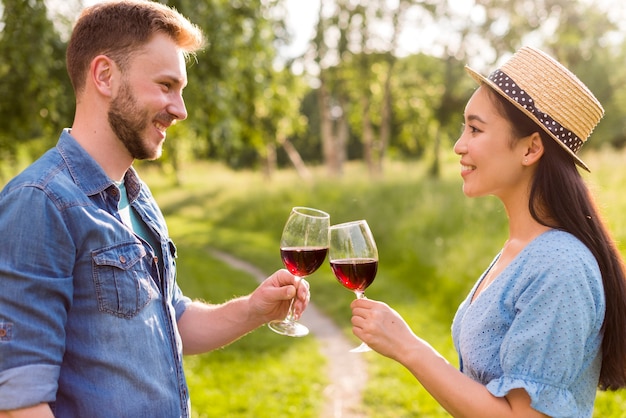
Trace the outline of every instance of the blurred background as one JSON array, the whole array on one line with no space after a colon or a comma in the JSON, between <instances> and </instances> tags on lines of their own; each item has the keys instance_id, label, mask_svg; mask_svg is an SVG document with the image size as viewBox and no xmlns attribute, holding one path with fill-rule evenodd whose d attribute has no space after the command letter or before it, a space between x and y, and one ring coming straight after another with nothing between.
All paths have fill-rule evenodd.
<instances>
[{"instance_id":1,"label":"blurred background","mask_svg":"<svg viewBox=\"0 0 626 418\"><path fill-rule=\"evenodd\" d=\"M453 364L458 364L450 336L450 324L456 308L507 238L506 214L497 198L466 199L461 190L459 159L451 150L462 126L464 105L477 84L463 71L466 64L487 75L523 44L541 48L562 62L585 82L602 103L607 113L580 154L593 171L585 175L622 253L626 255L626 168L626 6L622 0L177 0L168 2L205 30L209 43L188 65L189 84L184 92L189 118L169 129L163 157L156 162L140 162L136 165L161 206L178 249L178 280L187 295L216 303L250 292L256 285L255 278L214 258L210 250L217 249L254 264L268 274L281 267L278 243L291 206L310 206L329 211L332 223L367 218L378 245L380 260L378 276L367 293L370 298L386 301L405 317L416 333L428 341ZM0 185L55 144L62 128L71 126L75 102L63 60L72 23L82 8L95 0L0 0ZM185 359L194 417L322 417L328 396L340 399L325 371L330 360L322 355L317 338L290 339L263 327L222 350ZM449 416L403 367L374 353L364 353L368 377L361 404L353 406L354 418L445 417ZM355 296L338 285L327 263L310 277L312 302L352 340L349 304ZM598 393L594 418L626 418L626 391Z\"/></svg>"},{"instance_id":2,"label":"blurred background","mask_svg":"<svg viewBox=\"0 0 626 418\"><path fill-rule=\"evenodd\" d=\"M259 168L270 177L277 167L294 166L301 177L309 177L308 166L322 164L332 176L341 176L345 161L363 160L374 178L384 173L384 158L428 161L433 176L439 175L440 149L451 147L461 126L463 106L475 86L463 70L465 63L486 74L523 44L542 48L577 74L594 92L606 109L606 115L586 149L605 146L621 148L626 141L626 46L626 7L621 0L286 0L172 0L163 2L175 7L205 30L210 43L188 66L189 85L184 93L190 118L169 132L165 158L159 162L173 169L190 160L219 160L234 168ZM60 129L72 125L73 96L64 65L64 51L71 25L82 7L98 0L0 0L0 157L3 175L22 158L28 159L55 143Z\"/></svg>"}]
</instances>

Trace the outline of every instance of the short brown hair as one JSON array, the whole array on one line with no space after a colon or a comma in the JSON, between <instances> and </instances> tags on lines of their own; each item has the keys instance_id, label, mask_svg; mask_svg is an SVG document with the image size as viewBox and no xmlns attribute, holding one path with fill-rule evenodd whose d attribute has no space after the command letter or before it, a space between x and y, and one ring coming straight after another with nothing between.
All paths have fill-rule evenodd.
<instances>
[{"instance_id":1,"label":"short brown hair","mask_svg":"<svg viewBox=\"0 0 626 418\"><path fill-rule=\"evenodd\" d=\"M107 55L123 70L131 58L157 33L162 33L171 37L187 56L196 52L204 45L204 36L200 28L172 8L156 2L145 0L123 0L99 3L83 10L74 27L66 52L67 71L76 94L83 89L86 81L86 75L91 62L97 55Z\"/></svg>"}]
</instances>

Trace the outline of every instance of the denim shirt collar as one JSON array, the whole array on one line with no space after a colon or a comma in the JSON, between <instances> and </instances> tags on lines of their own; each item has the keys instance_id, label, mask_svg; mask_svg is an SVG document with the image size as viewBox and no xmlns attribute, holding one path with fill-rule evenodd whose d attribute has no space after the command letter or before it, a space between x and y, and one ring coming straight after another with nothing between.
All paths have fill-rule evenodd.
<instances>
[{"instance_id":1,"label":"denim shirt collar","mask_svg":"<svg viewBox=\"0 0 626 418\"><path fill-rule=\"evenodd\" d=\"M63 130L57 145L58 150L64 160L75 183L86 195L91 196L101 193L116 184L107 175L102 168L87 152L76 140L71 134L71 130L68 128ZM132 203L138 197L141 190L141 184L137 174L133 167L129 167L124 178L129 201Z\"/></svg>"}]
</instances>

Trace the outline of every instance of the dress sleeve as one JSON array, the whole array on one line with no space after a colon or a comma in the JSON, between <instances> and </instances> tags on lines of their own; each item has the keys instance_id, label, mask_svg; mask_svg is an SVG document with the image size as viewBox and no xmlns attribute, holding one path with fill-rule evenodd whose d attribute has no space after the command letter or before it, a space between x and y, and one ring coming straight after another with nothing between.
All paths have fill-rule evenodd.
<instances>
[{"instance_id":1,"label":"dress sleeve","mask_svg":"<svg viewBox=\"0 0 626 418\"><path fill-rule=\"evenodd\" d=\"M0 410L20 408L55 400L59 373L65 347L65 325L68 311L71 305L73 288L72 273L76 251L61 212L44 192L34 187L22 187L3 195L0 202L0 257L0 322L4 335L0 342Z\"/></svg>"},{"instance_id":2,"label":"dress sleeve","mask_svg":"<svg viewBox=\"0 0 626 418\"><path fill-rule=\"evenodd\" d=\"M604 299L601 278L595 259L585 247L578 251L568 252L564 258L555 253L549 266L544 265L520 280L514 290L518 294L513 298L515 317L503 341L499 355L503 371L502 376L488 383L487 388L494 396L503 397L513 388L525 388L531 399L531 407L553 417L577 416L577 402L569 388L581 375L581 370L590 366L590 362L599 361L600 330L604 316Z\"/></svg>"}]
</instances>

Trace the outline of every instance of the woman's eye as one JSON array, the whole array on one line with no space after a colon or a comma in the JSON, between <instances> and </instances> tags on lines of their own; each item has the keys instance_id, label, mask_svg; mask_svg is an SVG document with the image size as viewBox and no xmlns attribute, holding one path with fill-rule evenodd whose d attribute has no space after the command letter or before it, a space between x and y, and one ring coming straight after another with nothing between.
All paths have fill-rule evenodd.
<instances>
[{"instance_id":1,"label":"woman's eye","mask_svg":"<svg viewBox=\"0 0 626 418\"><path fill-rule=\"evenodd\" d=\"M470 125L467 125L467 129L473 134L481 132L479 129L474 126Z\"/></svg>"},{"instance_id":2,"label":"woman's eye","mask_svg":"<svg viewBox=\"0 0 626 418\"><path fill-rule=\"evenodd\" d=\"M471 125L462 124L462 128L461 130L462 134L466 129L470 131L470 133L477 133L481 131L475 127Z\"/></svg>"}]
</instances>

